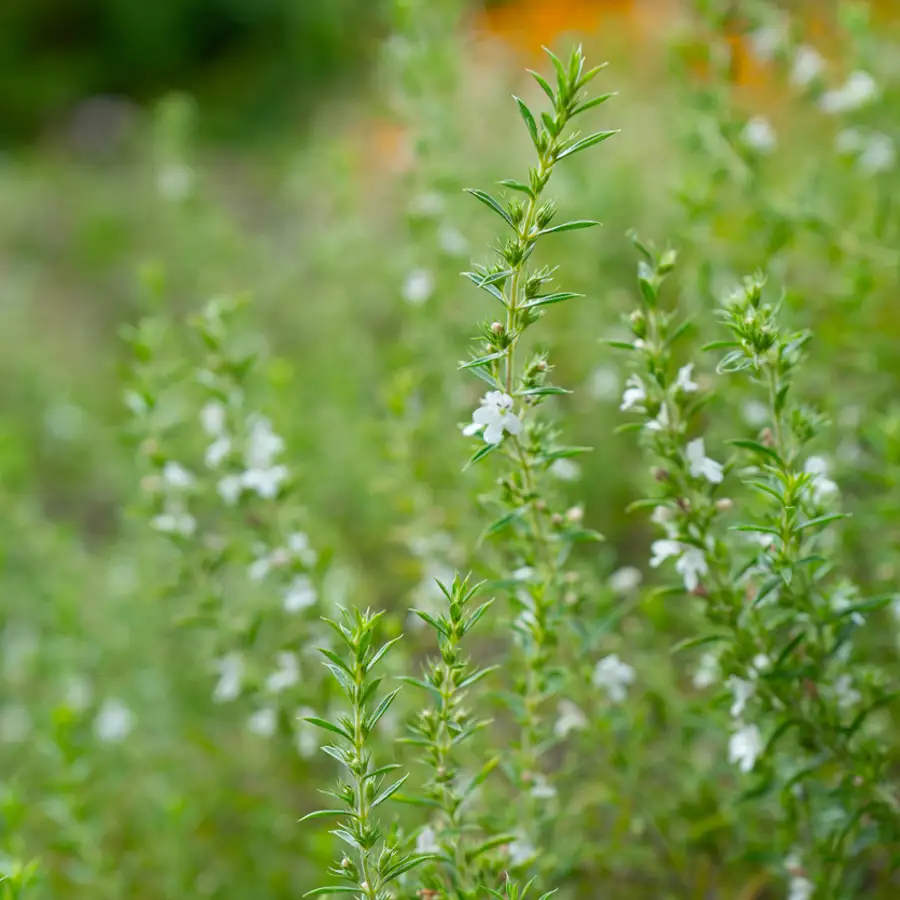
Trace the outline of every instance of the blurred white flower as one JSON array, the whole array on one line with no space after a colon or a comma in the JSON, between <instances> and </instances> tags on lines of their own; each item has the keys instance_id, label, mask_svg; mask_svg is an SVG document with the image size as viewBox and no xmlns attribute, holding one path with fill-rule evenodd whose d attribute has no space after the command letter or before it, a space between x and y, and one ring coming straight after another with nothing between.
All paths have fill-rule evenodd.
<instances>
[{"instance_id":1,"label":"blurred white flower","mask_svg":"<svg viewBox=\"0 0 900 900\"><path fill-rule=\"evenodd\" d=\"M635 670L629 665L621 661L617 654L612 654L599 661L595 666L592 678L594 685L604 690L612 702L619 703L625 700L628 687L635 681Z\"/></svg>"},{"instance_id":2,"label":"blurred white flower","mask_svg":"<svg viewBox=\"0 0 900 900\"><path fill-rule=\"evenodd\" d=\"M800 88L805 87L821 75L825 67L825 60L819 52L809 45L801 45L796 50L790 74L790 81L793 86Z\"/></svg>"},{"instance_id":3,"label":"blurred white flower","mask_svg":"<svg viewBox=\"0 0 900 900\"><path fill-rule=\"evenodd\" d=\"M629 410L643 404L646 399L646 394L645 389L641 380L636 374L631 374L626 382L626 388L623 394L620 410L625 411Z\"/></svg>"},{"instance_id":4,"label":"blurred white flower","mask_svg":"<svg viewBox=\"0 0 900 900\"><path fill-rule=\"evenodd\" d=\"M577 481L581 475L581 468L577 463L570 459L566 458L561 458L554 461L550 466L548 470L551 475L560 480L570 482Z\"/></svg>"},{"instance_id":5,"label":"blurred white flower","mask_svg":"<svg viewBox=\"0 0 900 900\"><path fill-rule=\"evenodd\" d=\"M123 395L123 400L126 406L133 415L137 417L143 417L149 410L149 406L145 398L139 393L133 390L126 390Z\"/></svg>"},{"instance_id":6,"label":"blurred white flower","mask_svg":"<svg viewBox=\"0 0 900 900\"><path fill-rule=\"evenodd\" d=\"M232 441L228 436L222 436L211 443L207 449L205 455L205 463L208 468L214 469L218 468L231 452L232 446Z\"/></svg>"},{"instance_id":7,"label":"blurred white flower","mask_svg":"<svg viewBox=\"0 0 900 900\"><path fill-rule=\"evenodd\" d=\"M468 242L464 235L457 229L449 225L442 225L438 231L438 243L441 251L449 256L462 256L466 254L469 248Z\"/></svg>"},{"instance_id":8,"label":"blurred white flower","mask_svg":"<svg viewBox=\"0 0 900 900\"><path fill-rule=\"evenodd\" d=\"M277 659L277 667L267 678L265 684L266 690L272 693L279 693L298 683L300 679L299 663L296 655L290 652L285 651L279 653Z\"/></svg>"},{"instance_id":9,"label":"blurred white flower","mask_svg":"<svg viewBox=\"0 0 900 900\"><path fill-rule=\"evenodd\" d=\"M307 706L297 708L296 714L297 724L295 731L295 743L298 752L302 758L309 759L318 751L320 744L318 730L315 726L305 721L307 717L316 715L315 710Z\"/></svg>"},{"instance_id":10,"label":"blurred white flower","mask_svg":"<svg viewBox=\"0 0 900 900\"><path fill-rule=\"evenodd\" d=\"M741 408L742 417L745 423L751 426L758 427L762 426L768 421L769 415L769 410L764 402L756 400L750 400L743 404Z\"/></svg>"},{"instance_id":11,"label":"blurred white flower","mask_svg":"<svg viewBox=\"0 0 900 900\"><path fill-rule=\"evenodd\" d=\"M423 304L432 296L434 289L434 279L430 271L421 269L415 269L408 273L404 281L401 292L404 300L410 305L419 306Z\"/></svg>"},{"instance_id":12,"label":"blurred white flower","mask_svg":"<svg viewBox=\"0 0 900 900\"><path fill-rule=\"evenodd\" d=\"M651 545L651 554L650 567L656 568L669 558L678 557L683 551L684 545L677 541L669 539L655 540Z\"/></svg>"},{"instance_id":13,"label":"blurred white flower","mask_svg":"<svg viewBox=\"0 0 900 900\"><path fill-rule=\"evenodd\" d=\"M865 145L865 138L862 132L856 128L848 128L840 130L835 138L835 149L838 154L846 156L854 155L860 152Z\"/></svg>"},{"instance_id":14,"label":"blurred white flower","mask_svg":"<svg viewBox=\"0 0 900 900\"><path fill-rule=\"evenodd\" d=\"M878 88L874 79L869 73L857 70L851 73L843 85L839 88L824 92L819 99L818 104L820 109L827 114L840 114L856 110L870 103L877 97Z\"/></svg>"},{"instance_id":15,"label":"blurred white flower","mask_svg":"<svg viewBox=\"0 0 900 900\"><path fill-rule=\"evenodd\" d=\"M269 737L273 735L276 729L277 723L277 717L276 710L271 707L262 707L254 712L247 720L247 728L251 733L261 737Z\"/></svg>"},{"instance_id":16,"label":"blurred white flower","mask_svg":"<svg viewBox=\"0 0 900 900\"><path fill-rule=\"evenodd\" d=\"M896 147L891 137L883 133L877 132L870 135L866 141L864 147L857 160L857 169L863 174L869 176L892 170L896 162Z\"/></svg>"},{"instance_id":17,"label":"blurred white flower","mask_svg":"<svg viewBox=\"0 0 900 900\"><path fill-rule=\"evenodd\" d=\"M473 412L472 423L464 428L463 433L467 436L475 435L483 429L484 440L490 444L497 444L501 442L505 433L512 435L518 435L521 430L521 422L512 411L513 405L513 399L507 394L500 391L491 391L484 395L481 402L481 406Z\"/></svg>"},{"instance_id":18,"label":"blurred white flower","mask_svg":"<svg viewBox=\"0 0 900 900\"><path fill-rule=\"evenodd\" d=\"M705 447L703 438L699 438L687 444L686 455L690 474L696 478L704 478L714 484L722 483L723 478L723 466L705 455Z\"/></svg>"},{"instance_id":19,"label":"blurred white flower","mask_svg":"<svg viewBox=\"0 0 900 900\"><path fill-rule=\"evenodd\" d=\"M585 714L575 703L567 699L562 699L558 705L558 716L553 728L555 736L563 740L573 731L586 729L588 723Z\"/></svg>"},{"instance_id":20,"label":"blurred white flower","mask_svg":"<svg viewBox=\"0 0 900 900\"><path fill-rule=\"evenodd\" d=\"M626 594L632 592L640 585L643 576L639 568L631 566L625 566L612 573L609 579L609 586L612 591L617 594Z\"/></svg>"},{"instance_id":21,"label":"blurred white flower","mask_svg":"<svg viewBox=\"0 0 900 900\"><path fill-rule=\"evenodd\" d=\"M651 521L664 529L667 535L672 538L677 532L677 526L674 513L669 507L661 506L656 506L651 515Z\"/></svg>"},{"instance_id":22,"label":"blurred white flower","mask_svg":"<svg viewBox=\"0 0 900 900\"><path fill-rule=\"evenodd\" d=\"M741 771L746 774L752 771L759 756L763 749L762 737L757 725L742 725L730 736L728 752L729 762L738 765Z\"/></svg>"},{"instance_id":23,"label":"blurred white flower","mask_svg":"<svg viewBox=\"0 0 900 900\"><path fill-rule=\"evenodd\" d=\"M805 877L792 877L789 882L789 891L787 900L811 900L815 890L815 886L810 880Z\"/></svg>"},{"instance_id":24,"label":"blurred white flower","mask_svg":"<svg viewBox=\"0 0 900 900\"><path fill-rule=\"evenodd\" d=\"M76 675L68 679L64 693L64 702L67 708L75 712L83 712L90 704L92 697L92 686L90 681L86 677Z\"/></svg>"},{"instance_id":25,"label":"blurred white flower","mask_svg":"<svg viewBox=\"0 0 900 900\"><path fill-rule=\"evenodd\" d=\"M200 412L200 417L201 425L205 433L211 437L220 437L225 434L226 418L226 408L221 402L213 400L206 403L202 408Z\"/></svg>"},{"instance_id":26,"label":"blurred white flower","mask_svg":"<svg viewBox=\"0 0 900 900\"><path fill-rule=\"evenodd\" d=\"M420 854L429 854L441 852L434 830L429 826L425 826L419 833L416 840L416 852Z\"/></svg>"},{"instance_id":27,"label":"blurred white flower","mask_svg":"<svg viewBox=\"0 0 900 900\"><path fill-rule=\"evenodd\" d=\"M768 670L771 666L771 659L765 653L759 653L752 659L752 673L755 678L755 674L760 674Z\"/></svg>"},{"instance_id":28,"label":"blurred white flower","mask_svg":"<svg viewBox=\"0 0 900 900\"><path fill-rule=\"evenodd\" d=\"M557 795L557 791L549 782L546 776L539 772L533 779L529 793L537 799L551 799Z\"/></svg>"},{"instance_id":29,"label":"blurred white flower","mask_svg":"<svg viewBox=\"0 0 900 900\"><path fill-rule=\"evenodd\" d=\"M440 215L444 212L445 206L444 200L442 195L436 192L427 192L415 196L411 202L409 208L410 213L422 217L436 217Z\"/></svg>"},{"instance_id":30,"label":"blurred white flower","mask_svg":"<svg viewBox=\"0 0 900 900\"><path fill-rule=\"evenodd\" d=\"M733 699L729 714L734 718L740 718L744 711L747 703L755 693L756 687L753 681L745 679L732 675L727 678L725 683L727 688L731 691Z\"/></svg>"},{"instance_id":31,"label":"blurred white flower","mask_svg":"<svg viewBox=\"0 0 900 900\"><path fill-rule=\"evenodd\" d=\"M240 476L232 474L224 477L217 483L217 492L225 504L231 506L237 502L243 489L243 485Z\"/></svg>"},{"instance_id":32,"label":"blurred white flower","mask_svg":"<svg viewBox=\"0 0 900 900\"><path fill-rule=\"evenodd\" d=\"M705 689L717 683L720 677L720 670L718 658L713 652L706 652L701 657L692 679L693 686L699 690Z\"/></svg>"},{"instance_id":33,"label":"blurred white flower","mask_svg":"<svg viewBox=\"0 0 900 900\"><path fill-rule=\"evenodd\" d=\"M829 470L829 462L822 456L812 456L807 459L804 465L804 471L811 476L810 483L810 492L815 503L824 503L838 491L838 485L826 476Z\"/></svg>"},{"instance_id":34,"label":"blurred white flower","mask_svg":"<svg viewBox=\"0 0 900 900\"><path fill-rule=\"evenodd\" d=\"M182 163L175 162L164 165L157 173L156 183L158 192L164 200L175 203L186 200L192 192L194 179L193 172L190 167Z\"/></svg>"},{"instance_id":35,"label":"blurred white flower","mask_svg":"<svg viewBox=\"0 0 900 900\"><path fill-rule=\"evenodd\" d=\"M645 428L650 431L662 431L669 426L669 419L667 407L664 402L655 418L646 423Z\"/></svg>"},{"instance_id":36,"label":"blurred white flower","mask_svg":"<svg viewBox=\"0 0 900 900\"><path fill-rule=\"evenodd\" d=\"M699 548L669 539L654 541L651 547L652 556L650 562L651 567L656 568L669 558L677 557L675 568L682 575L686 590L693 591L698 587L700 577L708 573L708 566L704 554Z\"/></svg>"},{"instance_id":37,"label":"blurred white flower","mask_svg":"<svg viewBox=\"0 0 900 900\"><path fill-rule=\"evenodd\" d=\"M125 739L133 730L135 723L135 717L131 710L120 700L116 698L109 698L102 703L94 722L95 733L100 740L106 743L116 743Z\"/></svg>"},{"instance_id":38,"label":"blurred white flower","mask_svg":"<svg viewBox=\"0 0 900 900\"><path fill-rule=\"evenodd\" d=\"M508 854L510 867L513 868L526 864L536 856L537 852L535 848L525 836L521 835L508 845Z\"/></svg>"},{"instance_id":39,"label":"blurred white flower","mask_svg":"<svg viewBox=\"0 0 900 900\"><path fill-rule=\"evenodd\" d=\"M294 532L287 538L287 547L291 554L305 566L310 567L314 566L317 561L318 557L316 552L312 546L308 535L303 532Z\"/></svg>"},{"instance_id":40,"label":"blurred white flower","mask_svg":"<svg viewBox=\"0 0 900 900\"><path fill-rule=\"evenodd\" d=\"M162 475L164 483L167 487L177 491L187 489L193 486L194 482L194 477L187 469L177 462L171 460L166 462L163 468Z\"/></svg>"},{"instance_id":41,"label":"blurred white flower","mask_svg":"<svg viewBox=\"0 0 900 900\"><path fill-rule=\"evenodd\" d=\"M763 26L752 32L749 36L750 46L753 53L760 61L767 62L772 60L784 44L785 38L784 28L772 26Z\"/></svg>"},{"instance_id":42,"label":"blurred white flower","mask_svg":"<svg viewBox=\"0 0 900 900\"><path fill-rule=\"evenodd\" d=\"M777 136L774 129L767 119L761 116L755 116L746 123L740 137L742 143L748 148L761 154L769 154L777 147Z\"/></svg>"},{"instance_id":43,"label":"blurred white flower","mask_svg":"<svg viewBox=\"0 0 900 900\"><path fill-rule=\"evenodd\" d=\"M288 477L288 469L283 465L276 465L266 469L252 469L245 472L241 480L242 487L255 492L263 499L271 499L276 496L281 486Z\"/></svg>"},{"instance_id":44,"label":"blurred white flower","mask_svg":"<svg viewBox=\"0 0 900 900\"><path fill-rule=\"evenodd\" d=\"M233 652L218 660L216 664L219 672L219 678L213 693L213 700L217 703L230 702L240 696L244 671L244 660L240 653Z\"/></svg>"},{"instance_id":45,"label":"blurred white flower","mask_svg":"<svg viewBox=\"0 0 900 900\"><path fill-rule=\"evenodd\" d=\"M853 686L853 677L849 674L842 674L836 680L834 686L834 690L838 703L841 708L847 708L857 705L862 698L862 694Z\"/></svg>"},{"instance_id":46,"label":"blurred white flower","mask_svg":"<svg viewBox=\"0 0 900 900\"><path fill-rule=\"evenodd\" d=\"M592 373L589 379L587 387L589 394L596 400L610 400L618 396L620 383L620 379L618 373L615 369L607 367L598 367Z\"/></svg>"},{"instance_id":47,"label":"blurred white flower","mask_svg":"<svg viewBox=\"0 0 900 900\"><path fill-rule=\"evenodd\" d=\"M179 503L167 502L166 511L152 518L149 524L152 528L164 534L176 534L186 537L192 536L196 529L196 520Z\"/></svg>"},{"instance_id":48,"label":"blurred white flower","mask_svg":"<svg viewBox=\"0 0 900 900\"><path fill-rule=\"evenodd\" d=\"M317 593L311 580L306 576L300 575L293 580L284 597L283 604L284 610L289 613L297 613L309 608L317 603Z\"/></svg>"},{"instance_id":49,"label":"blurred white flower","mask_svg":"<svg viewBox=\"0 0 900 900\"><path fill-rule=\"evenodd\" d=\"M679 368L674 386L676 391L684 393L692 393L697 391L699 386L696 382L692 380L692 375L694 366L693 362Z\"/></svg>"}]
</instances>

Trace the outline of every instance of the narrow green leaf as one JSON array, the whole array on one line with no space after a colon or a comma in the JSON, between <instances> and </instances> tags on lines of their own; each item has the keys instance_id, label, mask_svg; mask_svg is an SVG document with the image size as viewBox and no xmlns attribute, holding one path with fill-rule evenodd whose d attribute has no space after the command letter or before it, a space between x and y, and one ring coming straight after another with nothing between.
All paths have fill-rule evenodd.
<instances>
[{"instance_id":1,"label":"narrow green leaf","mask_svg":"<svg viewBox=\"0 0 900 900\"><path fill-rule=\"evenodd\" d=\"M554 233L564 232L583 229L601 225L601 223L593 220L577 220L543 229L535 234L534 237L538 237Z\"/></svg>"},{"instance_id":2,"label":"narrow green leaf","mask_svg":"<svg viewBox=\"0 0 900 900\"><path fill-rule=\"evenodd\" d=\"M488 839L466 852L465 856L467 861L472 862L480 856L499 846L513 842L517 837L513 834L499 834Z\"/></svg>"},{"instance_id":3,"label":"narrow green leaf","mask_svg":"<svg viewBox=\"0 0 900 900\"><path fill-rule=\"evenodd\" d=\"M555 106L556 98L555 93L550 85L544 77L534 70L528 69L527 71L535 80Z\"/></svg>"},{"instance_id":4,"label":"narrow green leaf","mask_svg":"<svg viewBox=\"0 0 900 900\"><path fill-rule=\"evenodd\" d=\"M600 143L606 140L619 132L617 128L616 130L604 131L595 133L578 141L558 154L556 159L561 160L583 150Z\"/></svg>"},{"instance_id":5,"label":"narrow green leaf","mask_svg":"<svg viewBox=\"0 0 900 900\"><path fill-rule=\"evenodd\" d=\"M351 742L353 741L353 737L343 729L336 725L326 720L319 717L304 717L303 720L320 728L336 734Z\"/></svg>"},{"instance_id":6,"label":"narrow green leaf","mask_svg":"<svg viewBox=\"0 0 900 900\"><path fill-rule=\"evenodd\" d=\"M515 392L515 396L533 396L560 395L572 394L571 390L566 389L556 386L548 385L521 390Z\"/></svg>"},{"instance_id":7,"label":"narrow green leaf","mask_svg":"<svg viewBox=\"0 0 900 900\"><path fill-rule=\"evenodd\" d=\"M526 104L519 98L514 95L513 98L516 103L522 118L525 123L536 149L539 144L539 137L538 128L533 114Z\"/></svg>"},{"instance_id":8,"label":"narrow green leaf","mask_svg":"<svg viewBox=\"0 0 900 900\"><path fill-rule=\"evenodd\" d=\"M341 886L329 886L317 888L307 892L301 896L305 898L308 897L335 894L355 894L359 892L359 886L339 885Z\"/></svg>"},{"instance_id":9,"label":"narrow green leaf","mask_svg":"<svg viewBox=\"0 0 900 900\"><path fill-rule=\"evenodd\" d=\"M464 363L460 361L458 368L462 370L485 366L491 362L505 357L506 351L502 350L487 355L470 360Z\"/></svg>"},{"instance_id":10,"label":"narrow green leaf","mask_svg":"<svg viewBox=\"0 0 900 900\"><path fill-rule=\"evenodd\" d=\"M672 646L670 653L674 654L684 650L706 645L712 643L727 641L731 639L730 635L723 633L716 633L684 639Z\"/></svg>"},{"instance_id":11,"label":"narrow green leaf","mask_svg":"<svg viewBox=\"0 0 900 900\"><path fill-rule=\"evenodd\" d=\"M612 339L601 339L601 343L612 348L617 349L631 351L635 350L634 343Z\"/></svg>"},{"instance_id":12,"label":"narrow green leaf","mask_svg":"<svg viewBox=\"0 0 900 900\"><path fill-rule=\"evenodd\" d=\"M440 858L438 854L421 854L419 855L411 856L389 868L384 874L385 881L392 881L401 875L410 870L427 861Z\"/></svg>"},{"instance_id":13,"label":"narrow green leaf","mask_svg":"<svg viewBox=\"0 0 900 900\"><path fill-rule=\"evenodd\" d=\"M516 227L508 212L499 204L499 202L486 192L478 189L466 188L465 191L473 196L504 219L510 227L516 230Z\"/></svg>"},{"instance_id":14,"label":"narrow green leaf","mask_svg":"<svg viewBox=\"0 0 900 900\"><path fill-rule=\"evenodd\" d=\"M814 527L827 524L831 522L850 517L848 513L836 513L819 516L798 524L793 527L793 532L797 533L808 528Z\"/></svg>"},{"instance_id":15,"label":"narrow green leaf","mask_svg":"<svg viewBox=\"0 0 900 900\"><path fill-rule=\"evenodd\" d=\"M442 624L428 613L418 609L413 608L411 611L437 631L447 637L449 637L449 633Z\"/></svg>"},{"instance_id":16,"label":"narrow green leaf","mask_svg":"<svg viewBox=\"0 0 900 900\"><path fill-rule=\"evenodd\" d=\"M534 198L534 193L529 186L521 182L511 179L503 179L498 182L498 184L505 187L525 194L530 197Z\"/></svg>"},{"instance_id":17,"label":"narrow green leaf","mask_svg":"<svg viewBox=\"0 0 900 900\"><path fill-rule=\"evenodd\" d=\"M477 671L459 683L458 688L460 690L466 689L499 669L499 665L494 665L478 671Z\"/></svg>"},{"instance_id":18,"label":"narrow green leaf","mask_svg":"<svg viewBox=\"0 0 900 900\"><path fill-rule=\"evenodd\" d=\"M763 533L772 534L773 536L780 537L780 532L775 528L770 526L756 525L738 525L736 526L730 526L729 530L734 531L748 533Z\"/></svg>"},{"instance_id":19,"label":"narrow green leaf","mask_svg":"<svg viewBox=\"0 0 900 900\"><path fill-rule=\"evenodd\" d=\"M370 734L377 723L390 707L395 699L401 688L397 688L382 699L378 706L369 718L365 725L365 731Z\"/></svg>"},{"instance_id":20,"label":"narrow green leaf","mask_svg":"<svg viewBox=\"0 0 900 900\"><path fill-rule=\"evenodd\" d=\"M371 804L371 809L375 808L387 800L405 783L409 776L408 772L397 781L386 789L373 800Z\"/></svg>"},{"instance_id":21,"label":"narrow green leaf","mask_svg":"<svg viewBox=\"0 0 900 900\"><path fill-rule=\"evenodd\" d=\"M568 77L564 66L557 56L548 48L546 46L541 47L550 59L556 72L558 84L558 88L560 95L565 95L568 84Z\"/></svg>"},{"instance_id":22,"label":"narrow green leaf","mask_svg":"<svg viewBox=\"0 0 900 900\"><path fill-rule=\"evenodd\" d=\"M481 276L474 272L465 272L460 273L479 288L484 290L500 302L505 306L507 305L506 299L502 292L492 283L486 283Z\"/></svg>"},{"instance_id":23,"label":"narrow green leaf","mask_svg":"<svg viewBox=\"0 0 900 900\"><path fill-rule=\"evenodd\" d=\"M590 109L600 105L618 94L618 92L610 92L596 97L577 106L572 112L572 117L576 116Z\"/></svg>"},{"instance_id":24,"label":"narrow green leaf","mask_svg":"<svg viewBox=\"0 0 900 900\"><path fill-rule=\"evenodd\" d=\"M773 448L767 447L758 441L743 439L733 439L726 442L740 448L763 455L771 459L779 465L781 465L781 459L778 453Z\"/></svg>"},{"instance_id":25,"label":"narrow green leaf","mask_svg":"<svg viewBox=\"0 0 900 900\"><path fill-rule=\"evenodd\" d=\"M402 639L402 635L401 635L386 642L375 654L366 666L366 672L371 671L391 648L399 641Z\"/></svg>"},{"instance_id":26,"label":"narrow green leaf","mask_svg":"<svg viewBox=\"0 0 900 900\"><path fill-rule=\"evenodd\" d=\"M522 519L524 513L524 509L515 509L496 520L487 527L483 532L478 542L481 543L488 538L499 533L516 521Z\"/></svg>"},{"instance_id":27,"label":"narrow green leaf","mask_svg":"<svg viewBox=\"0 0 900 900\"><path fill-rule=\"evenodd\" d=\"M739 347L740 345L739 341L725 340L716 340L718 341L713 341L706 344L701 347L701 351L708 351L728 348Z\"/></svg>"},{"instance_id":28,"label":"narrow green leaf","mask_svg":"<svg viewBox=\"0 0 900 900\"><path fill-rule=\"evenodd\" d=\"M569 299L576 298L581 298L586 295L574 292L557 292L547 295L536 297L517 308L522 309L527 309L562 302ZM542 234L548 232L541 232Z\"/></svg>"},{"instance_id":29,"label":"narrow green leaf","mask_svg":"<svg viewBox=\"0 0 900 900\"><path fill-rule=\"evenodd\" d=\"M348 815L347 810L337 809L327 809L323 810L318 810L305 815L298 820L298 823L302 823L309 820L328 817L331 816L338 816L342 817Z\"/></svg>"},{"instance_id":30,"label":"narrow green leaf","mask_svg":"<svg viewBox=\"0 0 900 900\"><path fill-rule=\"evenodd\" d=\"M481 460L500 446L500 444L485 444L485 446L479 449L469 460L464 468L464 470L468 468Z\"/></svg>"}]
</instances>

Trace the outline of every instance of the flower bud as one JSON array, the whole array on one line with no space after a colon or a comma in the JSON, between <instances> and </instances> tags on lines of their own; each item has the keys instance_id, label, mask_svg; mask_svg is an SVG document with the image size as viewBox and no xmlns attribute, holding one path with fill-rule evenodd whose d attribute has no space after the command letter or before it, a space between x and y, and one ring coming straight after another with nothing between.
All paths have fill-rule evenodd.
<instances>
[{"instance_id":1,"label":"flower bud","mask_svg":"<svg viewBox=\"0 0 900 900\"><path fill-rule=\"evenodd\" d=\"M563 516L558 513L553 513L551 517L551 521L552 525L556 526L560 526L563 522Z\"/></svg>"},{"instance_id":2,"label":"flower bud","mask_svg":"<svg viewBox=\"0 0 900 900\"><path fill-rule=\"evenodd\" d=\"M630 314L629 320L632 330L636 337L641 338L646 337L647 331L647 322L646 317L641 310L636 310Z\"/></svg>"},{"instance_id":3,"label":"flower bud","mask_svg":"<svg viewBox=\"0 0 900 900\"><path fill-rule=\"evenodd\" d=\"M733 501L729 498L722 498L717 500L715 504L715 509L719 512L726 512L732 509L734 505Z\"/></svg>"},{"instance_id":4,"label":"flower bud","mask_svg":"<svg viewBox=\"0 0 900 900\"><path fill-rule=\"evenodd\" d=\"M572 506L566 513L566 519L571 524L578 524L582 522L584 514L583 508L579 506Z\"/></svg>"},{"instance_id":5,"label":"flower bud","mask_svg":"<svg viewBox=\"0 0 900 900\"><path fill-rule=\"evenodd\" d=\"M498 336L504 333L504 325L498 321L496 321L491 324L490 329L493 334Z\"/></svg>"}]
</instances>

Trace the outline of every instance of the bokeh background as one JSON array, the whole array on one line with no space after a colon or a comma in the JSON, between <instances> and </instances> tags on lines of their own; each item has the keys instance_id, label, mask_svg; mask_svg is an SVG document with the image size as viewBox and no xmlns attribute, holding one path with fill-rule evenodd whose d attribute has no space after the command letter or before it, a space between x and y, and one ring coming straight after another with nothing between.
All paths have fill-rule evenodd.
<instances>
[{"instance_id":1,"label":"bokeh background","mask_svg":"<svg viewBox=\"0 0 900 900\"><path fill-rule=\"evenodd\" d=\"M600 583L626 565L647 572L649 527L624 511L649 479L627 436L614 436L624 373L600 339L615 336L632 304L634 260L627 229L682 250L683 268L673 292L698 319L696 346L717 332L708 310L719 291L758 266L786 284L789 317L816 330L815 350L802 389L832 417L827 449L853 518L844 535L851 574L871 589L892 590L897 569L900 448L897 177L891 165L868 173L834 146L848 126L900 139L896 3L723 4L715 39L727 62L709 51L716 5L665 0L514 0L508 2L331 0L174 0L170 2L6 0L0 14L0 767L7 852L40 861L39 898L288 898L315 886L332 844L323 829L296 825L330 767L286 740L264 740L244 727L254 699L227 706L213 703L215 639L178 619L186 604L168 579L171 560L142 513L139 454L122 394L131 357L121 329L151 313L180 320L220 293L251 296L242 324L268 341L257 390L287 444L308 532L322 555L323 597L390 610L395 630L433 575L478 565L473 549L484 522L474 500L483 475L460 472L466 451L456 425L468 419L480 391L455 370L487 309L458 273L486 255L494 225L461 189L523 174L530 152L508 94L537 98L522 70L542 65L540 47L583 41L590 60L611 60L600 88L620 92L596 117L623 134L560 171L552 192L572 218L599 218L605 227L557 243L566 286L589 296L550 315L541 327L561 383L577 389L557 410L572 443L596 447L574 472L561 473L560 488L610 540L585 561ZM597 854L566 883L569 896L662 897L768 897L753 848L766 846L765 820L743 819L716 740L695 756L703 718L666 647L691 630L691 612L654 598L618 614L612 649L627 650L640 669L642 704L582 752L617 788L597 788ZM877 103L838 122L791 82L789 63L756 53L747 32L762 8L789 13L794 38L818 47L834 84L855 68L871 69L881 87ZM724 436L753 427L753 405L735 392L713 404ZM741 147L741 129L755 116L765 117L778 136L775 154ZM888 659L896 648L891 625L875 638L870 652ZM320 690L312 661L302 663L308 701ZM422 552L420 539L450 535L439 551ZM97 726L112 709L120 730ZM647 783L662 787L648 810ZM604 603L625 602L603 586Z\"/></svg>"}]
</instances>

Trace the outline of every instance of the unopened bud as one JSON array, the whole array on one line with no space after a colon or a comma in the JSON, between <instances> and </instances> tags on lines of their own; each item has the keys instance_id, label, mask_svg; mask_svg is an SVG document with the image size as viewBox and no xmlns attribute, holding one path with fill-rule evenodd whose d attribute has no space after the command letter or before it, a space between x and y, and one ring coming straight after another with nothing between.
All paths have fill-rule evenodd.
<instances>
[{"instance_id":1,"label":"unopened bud","mask_svg":"<svg viewBox=\"0 0 900 900\"><path fill-rule=\"evenodd\" d=\"M579 597L577 593L573 591L568 591L563 595L563 600L564 604L571 607L577 605Z\"/></svg>"},{"instance_id":2,"label":"unopened bud","mask_svg":"<svg viewBox=\"0 0 900 900\"><path fill-rule=\"evenodd\" d=\"M342 869L348 869L353 865L350 859L344 856L341 861L340 865Z\"/></svg>"},{"instance_id":3,"label":"unopened bud","mask_svg":"<svg viewBox=\"0 0 900 900\"><path fill-rule=\"evenodd\" d=\"M584 512L582 507L578 506L573 506L566 513L566 518L570 524L578 524L583 520Z\"/></svg>"},{"instance_id":4,"label":"unopened bud","mask_svg":"<svg viewBox=\"0 0 900 900\"><path fill-rule=\"evenodd\" d=\"M547 503L543 500L540 499L535 502L535 507L538 511L543 512L547 510Z\"/></svg>"},{"instance_id":5,"label":"unopened bud","mask_svg":"<svg viewBox=\"0 0 900 900\"><path fill-rule=\"evenodd\" d=\"M504 333L504 326L500 321L496 321L491 324L490 329L493 334L498 336Z\"/></svg>"},{"instance_id":6,"label":"unopened bud","mask_svg":"<svg viewBox=\"0 0 900 900\"><path fill-rule=\"evenodd\" d=\"M563 516L558 513L553 513L551 517L551 523L555 526L560 526L563 522Z\"/></svg>"},{"instance_id":7,"label":"unopened bud","mask_svg":"<svg viewBox=\"0 0 900 900\"><path fill-rule=\"evenodd\" d=\"M571 571L567 572L564 578L565 582L569 584L575 584L580 580L580 576L578 572Z\"/></svg>"},{"instance_id":8,"label":"unopened bud","mask_svg":"<svg viewBox=\"0 0 900 900\"><path fill-rule=\"evenodd\" d=\"M762 442L764 446L771 447L774 445L774 439L772 431L770 428L766 427L762 432L760 437Z\"/></svg>"},{"instance_id":9,"label":"unopened bud","mask_svg":"<svg viewBox=\"0 0 900 900\"><path fill-rule=\"evenodd\" d=\"M635 310L630 316L629 319L632 330L636 337L641 338L645 338L647 331L647 325L646 318L643 312L639 310Z\"/></svg>"},{"instance_id":10,"label":"unopened bud","mask_svg":"<svg viewBox=\"0 0 900 900\"><path fill-rule=\"evenodd\" d=\"M718 512L726 512L731 510L734 505L733 501L729 498L721 498L715 502L715 507Z\"/></svg>"},{"instance_id":11,"label":"unopened bud","mask_svg":"<svg viewBox=\"0 0 900 900\"><path fill-rule=\"evenodd\" d=\"M549 368L546 360L543 359L536 362L535 367L538 371L542 372L546 372Z\"/></svg>"}]
</instances>

